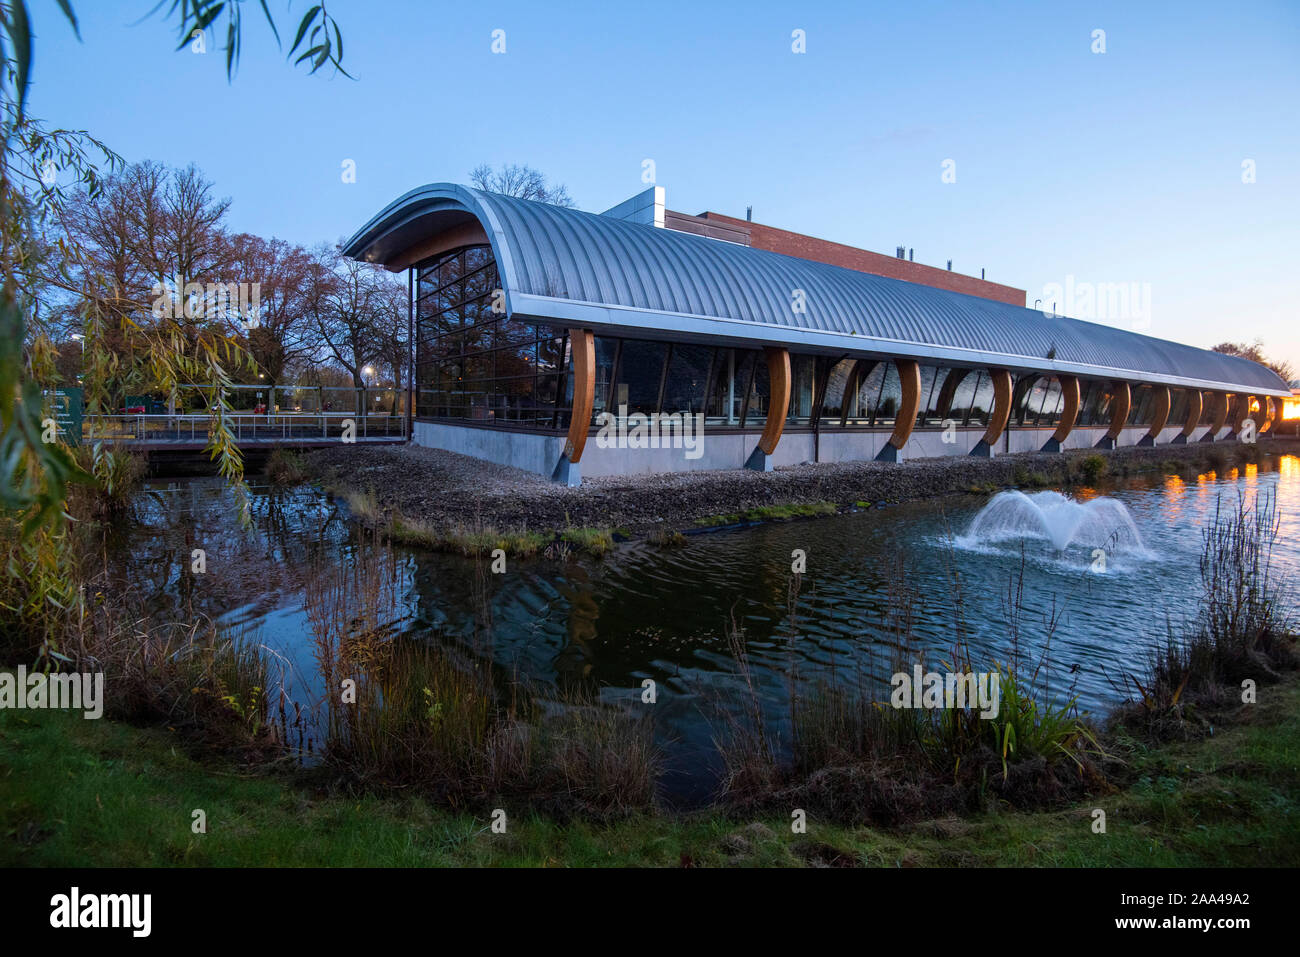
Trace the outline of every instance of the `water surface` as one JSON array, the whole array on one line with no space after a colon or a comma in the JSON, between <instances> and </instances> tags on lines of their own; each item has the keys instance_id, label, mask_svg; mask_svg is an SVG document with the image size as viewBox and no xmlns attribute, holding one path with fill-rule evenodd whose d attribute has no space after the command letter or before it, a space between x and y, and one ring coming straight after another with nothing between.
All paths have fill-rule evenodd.
<instances>
[{"instance_id":1,"label":"water surface","mask_svg":"<svg viewBox=\"0 0 1300 957\"><path fill-rule=\"evenodd\" d=\"M1286 457L1218 475L1134 480L1035 500L1055 517L1036 530L1032 521L972 524L991 496L962 496L813 520L692 536L683 548L628 543L604 558L510 560L506 574L492 575L472 559L400 548L396 568L402 628L414 638L472 646L490 620L493 663L547 686L578 682L600 687L604 699L638 708L644 679L658 683L655 726L668 758L670 791L689 797L709 788L716 697L739 686L727 630L738 629L774 724L783 721L791 671L842 679L862 668L884 679L896 643L887 622L900 608L900 580L907 586L914 636L930 661L939 661L962 634L977 664L1010 658L1013 639L1007 599L1009 586L1024 585L1018 635L1023 660L1047 659L1054 689L1078 694L1082 708L1102 712L1117 700L1121 675L1139 670L1148 648L1192 614L1199 591L1201 529L1217 508L1264 490L1276 496L1282 519L1276 567L1293 581L1300 572L1300 458ZM123 531L115 556L122 587L139 590L159 617L206 615L256 636L285 660L292 695L307 704L321 694L303 602L303 582L321 564L351 563L370 547L348 522L345 508L312 489L278 490L254 481L254 529L241 532L219 479L193 478L150 483L137 499L138 522ZM207 551L207 574L188 575L191 548ZM790 570L796 548L807 554L807 572L796 579ZM1089 507L1087 502L1105 495L1124 506ZM1106 553L1103 572L1096 563L1099 544Z\"/></svg>"}]
</instances>

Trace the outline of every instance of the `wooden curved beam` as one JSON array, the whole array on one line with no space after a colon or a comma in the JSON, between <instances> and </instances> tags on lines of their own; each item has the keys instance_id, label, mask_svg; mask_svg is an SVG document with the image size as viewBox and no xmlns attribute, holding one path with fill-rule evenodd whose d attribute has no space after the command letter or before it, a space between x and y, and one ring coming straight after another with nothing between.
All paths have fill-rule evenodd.
<instances>
[{"instance_id":1,"label":"wooden curved beam","mask_svg":"<svg viewBox=\"0 0 1300 957\"><path fill-rule=\"evenodd\" d=\"M1180 434L1186 439L1190 437L1197 428L1204 409L1204 398L1201 390L1188 390L1188 407L1187 416Z\"/></svg>"},{"instance_id":2,"label":"wooden curved beam","mask_svg":"<svg viewBox=\"0 0 1300 957\"><path fill-rule=\"evenodd\" d=\"M788 413L791 394L791 364L788 349L776 347L766 347L765 351L769 374L769 405L765 425L758 444L759 449L767 456L773 454L781 438Z\"/></svg>"},{"instance_id":3,"label":"wooden curved beam","mask_svg":"<svg viewBox=\"0 0 1300 957\"><path fill-rule=\"evenodd\" d=\"M851 369L845 387L842 403L841 426L846 425L851 405L851 397L856 396L863 382L870 374L879 360L871 359L857 359Z\"/></svg>"},{"instance_id":4,"label":"wooden curved beam","mask_svg":"<svg viewBox=\"0 0 1300 957\"><path fill-rule=\"evenodd\" d=\"M1217 392L1212 394L1215 404L1215 415L1210 428L1204 438L1212 441L1217 438L1227 421L1231 403L1231 393Z\"/></svg>"},{"instance_id":5,"label":"wooden curved beam","mask_svg":"<svg viewBox=\"0 0 1300 957\"><path fill-rule=\"evenodd\" d=\"M1022 426L1026 415L1024 406L1027 394L1042 376L1037 373L1029 373L1021 376L1014 384L1011 406L1013 414L1020 412L1019 421Z\"/></svg>"},{"instance_id":6,"label":"wooden curved beam","mask_svg":"<svg viewBox=\"0 0 1300 957\"><path fill-rule=\"evenodd\" d=\"M1234 435L1240 432L1249 413L1250 396L1245 394L1233 394L1233 407L1231 415L1231 428Z\"/></svg>"},{"instance_id":7,"label":"wooden curved beam","mask_svg":"<svg viewBox=\"0 0 1300 957\"><path fill-rule=\"evenodd\" d=\"M591 330L569 329L573 361L574 395L572 411L565 448L565 455L571 463L578 463L582 456L590 427L594 403L595 369L594 335Z\"/></svg>"},{"instance_id":8,"label":"wooden curved beam","mask_svg":"<svg viewBox=\"0 0 1300 957\"><path fill-rule=\"evenodd\" d=\"M1168 419L1171 407L1171 394L1168 386L1158 385L1152 385L1154 397L1153 417L1151 425L1146 436L1150 440L1154 441L1164 429Z\"/></svg>"},{"instance_id":9,"label":"wooden curved beam","mask_svg":"<svg viewBox=\"0 0 1300 957\"><path fill-rule=\"evenodd\" d=\"M1256 397L1260 407L1253 417L1255 420L1257 428L1257 435L1266 433L1272 425L1272 403L1270 397L1261 395Z\"/></svg>"},{"instance_id":10,"label":"wooden curved beam","mask_svg":"<svg viewBox=\"0 0 1300 957\"><path fill-rule=\"evenodd\" d=\"M1126 424L1128 416L1131 410L1132 396L1131 388L1127 382L1115 383L1115 393L1112 399L1111 420L1106 438L1112 441L1117 440Z\"/></svg>"},{"instance_id":11,"label":"wooden curved beam","mask_svg":"<svg viewBox=\"0 0 1300 957\"><path fill-rule=\"evenodd\" d=\"M997 442L1005 430L1011 414L1013 386L1011 373L1008 369L989 370L994 389L994 407L982 441L991 449Z\"/></svg>"},{"instance_id":12,"label":"wooden curved beam","mask_svg":"<svg viewBox=\"0 0 1300 957\"><path fill-rule=\"evenodd\" d=\"M896 359L895 363L902 388L902 396L900 406L889 442L895 449L902 450L915 427L920 401L921 381L919 364L916 360Z\"/></svg>"},{"instance_id":13,"label":"wooden curved beam","mask_svg":"<svg viewBox=\"0 0 1300 957\"><path fill-rule=\"evenodd\" d=\"M1076 376L1064 375L1058 377L1064 398L1064 405L1061 418L1057 428L1050 439L1059 445L1064 442L1073 429L1079 413L1081 400L1081 390L1079 381Z\"/></svg>"}]
</instances>

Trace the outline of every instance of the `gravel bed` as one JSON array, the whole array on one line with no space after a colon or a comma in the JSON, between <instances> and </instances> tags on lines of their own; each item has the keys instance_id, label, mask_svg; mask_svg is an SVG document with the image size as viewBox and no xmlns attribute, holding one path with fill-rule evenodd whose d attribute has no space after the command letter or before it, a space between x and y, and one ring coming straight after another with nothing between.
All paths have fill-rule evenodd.
<instances>
[{"instance_id":1,"label":"gravel bed","mask_svg":"<svg viewBox=\"0 0 1300 957\"><path fill-rule=\"evenodd\" d=\"M606 527L643 535L655 529L674 530L693 528L697 519L765 506L830 502L845 508L860 503L891 504L998 487L1033 485L1056 486L1084 480L1082 461L1093 453L1106 457L1109 475L1162 469L1172 460L1200 468L1256 458L1263 453L1300 453L1300 439L1267 438L1255 445L1129 447L1109 452L1073 451L1062 454L1028 453L1002 456L991 460L965 456L910 460L900 464L865 462L797 465L765 473L743 470L702 471L587 478L580 488L571 489L535 474L446 451L412 446L341 445L305 455L308 470L328 487L372 492L382 506L436 527L547 531L573 527Z\"/></svg>"}]
</instances>

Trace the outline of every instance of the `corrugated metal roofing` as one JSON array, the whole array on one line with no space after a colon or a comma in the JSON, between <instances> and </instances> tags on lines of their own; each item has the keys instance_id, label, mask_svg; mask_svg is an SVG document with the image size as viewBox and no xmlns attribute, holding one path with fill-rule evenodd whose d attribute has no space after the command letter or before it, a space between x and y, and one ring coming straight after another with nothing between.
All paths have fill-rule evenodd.
<instances>
[{"instance_id":1,"label":"corrugated metal roofing","mask_svg":"<svg viewBox=\"0 0 1300 957\"><path fill-rule=\"evenodd\" d=\"M477 217L492 242L511 314L538 319L696 339L756 340L830 352L899 355L932 361L982 364L1288 396L1286 382L1257 363L1105 325L1056 316L1003 303L670 230L447 184L434 184L411 191L384 209L344 245L346 255L384 263L457 218ZM791 307L800 289L806 312Z\"/></svg>"}]
</instances>

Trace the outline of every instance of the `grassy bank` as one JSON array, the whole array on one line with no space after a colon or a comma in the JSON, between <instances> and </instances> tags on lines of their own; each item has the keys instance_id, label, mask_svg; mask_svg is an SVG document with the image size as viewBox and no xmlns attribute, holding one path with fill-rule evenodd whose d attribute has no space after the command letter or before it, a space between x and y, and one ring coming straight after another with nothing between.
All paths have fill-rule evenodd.
<instances>
[{"instance_id":1,"label":"grassy bank","mask_svg":"<svg viewBox=\"0 0 1300 957\"><path fill-rule=\"evenodd\" d=\"M359 797L323 792L310 774L258 775L191 759L167 732L56 712L0 711L0 865L86 866L177 865L210 866L365 865L700 866L939 866L972 865L1085 866L1263 866L1300 864L1300 680L1270 686L1232 725L1196 741L1150 747L1129 740L1124 755L1132 781L1119 791L1049 813L987 812L973 817L932 819L899 829L834 827L810 815L807 834L792 834L788 817L653 814L601 825L575 820L562 824L539 816L510 816L505 834L493 834L486 817L452 813L415 798ZM207 834L191 833L192 810L207 812ZM1092 833L1093 808L1106 810L1107 834Z\"/></svg>"}]
</instances>

